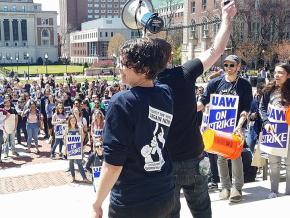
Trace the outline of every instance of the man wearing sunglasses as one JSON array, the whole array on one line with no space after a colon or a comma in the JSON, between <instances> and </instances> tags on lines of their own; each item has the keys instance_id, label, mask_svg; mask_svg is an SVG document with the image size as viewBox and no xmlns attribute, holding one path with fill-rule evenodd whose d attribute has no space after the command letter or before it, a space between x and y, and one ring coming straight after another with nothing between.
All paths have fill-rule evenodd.
<instances>
[{"instance_id":1,"label":"man wearing sunglasses","mask_svg":"<svg viewBox=\"0 0 290 218\"><path fill-rule=\"evenodd\" d=\"M245 79L239 77L239 71L241 64L239 57L235 55L230 55L225 58L224 65L225 75L214 79L209 82L207 86L206 91L197 104L197 111L203 110L205 106L210 102L210 98L211 94L217 94L226 95L239 96L239 99L236 125L233 133L237 134L244 137L244 130L248 113L250 109L252 100L252 88L249 82ZM220 199L223 200L229 199L233 203L238 202L242 200L242 189L244 182L243 164L241 156L236 159L231 161L232 165L232 172L233 184L231 184L230 175L229 177L228 159L218 155L217 164L222 187L222 191L220 193Z\"/></svg>"}]
</instances>

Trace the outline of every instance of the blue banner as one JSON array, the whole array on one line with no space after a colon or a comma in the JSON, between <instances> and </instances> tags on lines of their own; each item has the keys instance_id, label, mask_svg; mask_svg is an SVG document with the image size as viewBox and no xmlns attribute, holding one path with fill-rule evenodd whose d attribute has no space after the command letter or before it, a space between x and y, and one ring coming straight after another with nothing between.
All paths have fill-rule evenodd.
<instances>
[{"instance_id":1,"label":"blue banner","mask_svg":"<svg viewBox=\"0 0 290 218\"><path fill-rule=\"evenodd\" d=\"M63 138L63 136L65 129L65 125L63 124L59 124L55 125L54 132L55 130L55 138Z\"/></svg>"}]
</instances>

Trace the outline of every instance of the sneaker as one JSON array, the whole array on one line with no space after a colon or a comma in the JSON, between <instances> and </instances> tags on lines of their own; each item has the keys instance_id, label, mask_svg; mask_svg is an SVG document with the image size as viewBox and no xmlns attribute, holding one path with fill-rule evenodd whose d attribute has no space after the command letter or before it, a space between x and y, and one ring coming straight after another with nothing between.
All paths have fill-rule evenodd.
<instances>
[{"instance_id":1,"label":"sneaker","mask_svg":"<svg viewBox=\"0 0 290 218\"><path fill-rule=\"evenodd\" d=\"M218 184L213 182L210 182L208 185L208 189L211 190L217 190L218 188Z\"/></svg>"},{"instance_id":2,"label":"sneaker","mask_svg":"<svg viewBox=\"0 0 290 218\"><path fill-rule=\"evenodd\" d=\"M229 198L230 194L230 190L225 188L223 188L221 192L220 191L219 196L220 200L227 200Z\"/></svg>"},{"instance_id":3,"label":"sneaker","mask_svg":"<svg viewBox=\"0 0 290 218\"><path fill-rule=\"evenodd\" d=\"M232 203L236 203L241 201L242 199L242 191L240 190L235 189L237 188L232 188L231 191L230 198L229 196L229 201Z\"/></svg>"},{"instance_id":4,"label":"sneaker","mask_svg":"<svg viewBox=\"0 0 290 218\"><path fill-rule=\"evenodd\" d=\"M269 196L268 194L268 199L277 198L278 197L276 193L274 192L270 192Z\"/></svg>"},{"instance_id":5,"label":"sneaker","mask_svg":"<svg viewBox=\"0 0 290 218\"><path fill-rule=\"evenodd\" d=\"M55 155L51 154L50 158L54 160L55 159Z\"/></svg>"},{"instance_id":6,"label":"sneaker","mask_svg":"<svg viewBox=\"0 0 290 218\"><path fill-rule=\"evenodd\" d=\"M71 182L72 183L74 183L76 181L75 177L72 177Z\"/></svg>"}]
</instances>

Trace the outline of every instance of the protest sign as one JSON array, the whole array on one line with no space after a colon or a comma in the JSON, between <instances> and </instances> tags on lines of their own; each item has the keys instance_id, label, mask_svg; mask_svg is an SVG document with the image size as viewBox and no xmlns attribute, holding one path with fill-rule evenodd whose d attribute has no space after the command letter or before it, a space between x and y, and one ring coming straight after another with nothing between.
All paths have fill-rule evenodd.
<instances>
[{"instance_id":1,"label":"protest sign","mask_svg":"<svg viewBox=\"0 0 290 218\"><path fill-rule=\"evenodd\" d=\"M289 144L289 130L285 117L285 110L284 108L280 108L274 107L272 105L268 105L268 119L273 128L273 132L268 132L264 129L263 129L260 143L261 147L261 150L269 154L283 157L287 157L287 153Z\"/></svg>"},{"instance_id":2,"label":"protest sign","mask_svg":"<svg viewBox=\"0 0 290 218\"><path fill-rule=\"evenodd\" d=\"M65 131L65 129L67 125L65 124L59 124L55 125L55 130L54 128L55 134L55 138L63 138L63 135Z\"/></svg>"},{"instance_id":3,"label":"protest sign","mask_svg":"<svg viewBox=\"0 0 290 218\"><path fill-rule=\"evenodd\" d=\"M100 166L96 166L98 167L92 167L93 180L94 190L96 190L97 184L100 177L101 169L102 167Z\"/></svg>"},{"instance_id":4,"label":"protest sign","mask_svg":"<svg viewBox=\"0 0 290 218\"><path fill-rule=\"evenodd\" d=\"M81 136L79 135L68 135L67 138L67 159L82 159L82 149Z\"/></svg>"},{"instance_id":5,"label":"protest sign","mask_svg":"<svg viewBox=\"0 0 290 218\"><path fill-rule=\"evenodd\" d=\"M203 118L202 129L200 130L204 131L206 127L206 126L211 129L218 130L223 132L232 133L234 130L236 125L238 108L239 102L239 96L228 95L212 94L210 98L209 109L207 114L206 112Z\"/></svg>"},{"instance_id":6,"label":"protest sign","mask_svg":"<svg viewBox=\"0 0 290 218\"><path fill-rule=\"evenodd\" d=\"M70 106L66 106L65 108L64 106L64 111L65 117L68 117L71 113L71 107Z\"/></svg>"}]
</instances>

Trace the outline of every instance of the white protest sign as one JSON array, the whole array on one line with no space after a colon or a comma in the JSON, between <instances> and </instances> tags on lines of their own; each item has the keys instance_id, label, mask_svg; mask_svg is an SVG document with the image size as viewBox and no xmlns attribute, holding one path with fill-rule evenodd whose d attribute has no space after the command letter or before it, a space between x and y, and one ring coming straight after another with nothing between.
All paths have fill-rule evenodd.
<instances>
[{"instance_id":1,"label":"white protest sign","mask_svg":"<svg viewBox=\"0 0 290 218\"><path fill-rule=\"evenodd\" d=\"M79 135L68 135L67 138L67 159L82 159L82 149L81 136Z\"/></svg>"},{"instance_id":2,"label":"white protest sign","mask_svg":"<svg viewBox=\"0 0 290 218\"><path fill-rule=\"evenodd\" d=\"M274 107L273 106L269 104L268 109L268 119L274 130L273 131L268 133L265 129L263 129L262 134L262 136L260 140L260 146L261 150L269 154L283 157L287 157L288 148L289 144L289 128L287 122L286 124L285 115L285 110L284 108L280 108Z\"/></svg>"}]
</instances>

